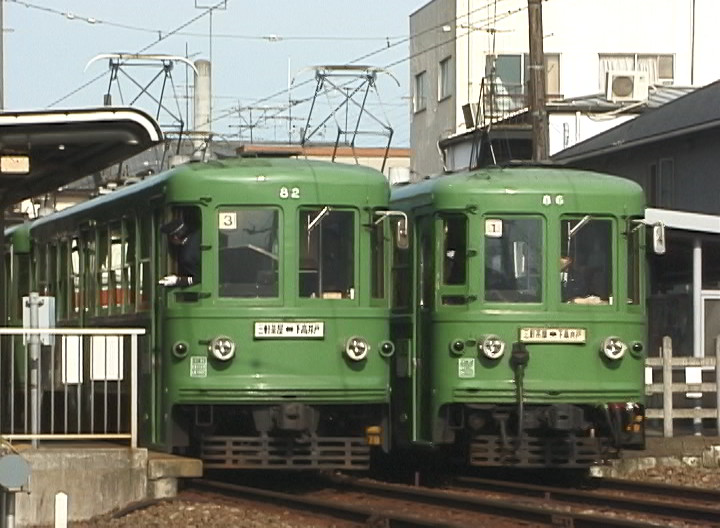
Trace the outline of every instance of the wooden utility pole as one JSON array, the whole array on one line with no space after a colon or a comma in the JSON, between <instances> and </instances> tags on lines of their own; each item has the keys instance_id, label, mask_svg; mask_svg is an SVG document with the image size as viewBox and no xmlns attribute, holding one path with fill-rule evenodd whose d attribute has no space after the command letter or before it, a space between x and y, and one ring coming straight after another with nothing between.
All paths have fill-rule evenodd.
<instances>
[{"instance_id":1,"label":"wooden utility pole","mask_svg":"<svg viewBox=\"0 0 720 528\"><path fill-rule=\"evenodd\" d=\"M548 122L545 107L546 81L546 73L544 60L542 18L542 0L528 0L529 32L529 103L529 110L531 118L533 143L533 161L539 161L548 159Z\"/></svg>"}]
</instances>

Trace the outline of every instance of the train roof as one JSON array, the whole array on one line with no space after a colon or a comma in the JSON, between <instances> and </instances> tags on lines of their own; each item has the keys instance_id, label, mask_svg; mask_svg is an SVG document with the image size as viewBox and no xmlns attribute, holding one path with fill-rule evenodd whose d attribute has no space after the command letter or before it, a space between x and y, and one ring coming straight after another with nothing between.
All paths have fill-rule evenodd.
<instances>
[{"instance_id":1,"label":"train roof","mask_svg":"<svg viewBox=\"0 0 720 528\"><path fill-rule=\"evenodd\" d=\"M621 196L626 204L639 207L644 207L644 194L641 186L628 179L601 173L561 167L496 167L449 174L428 179L412 184L392 187L392 202L407 202L420 203L439 202L457 197L464 199L470 196L477 198L488 195L511 196L531 195L536 196L545 194L582 196L584 200L591 201L601 199L616 200Z\"/></svg>"},{"instance_id":2,"label":"train roof","mask_svg":"<svg viewBox=\"0 0 720 528\"><path fill-rule=\"evenodd\" d=\"M217 182L235 185L243 183L256 183L260 177L279 181L287 180L297 184L305 183L321 187L337 184L342 184L345 193L354 193L354 187L368 187L387 188L387 180L381 172L365 166L336 163L326 161L286 158L234 158L205 162L193 162L179 166L169 171L148 178L143 181L116 190L109 194L97 197L64 210L39 219L33 222L33 228L62 219L80 216L97 207L136 203L138 198L167 191L178 195L181 189L182 194L200 196L207 194L207 182Z\"/></svg>"}]
</instances>

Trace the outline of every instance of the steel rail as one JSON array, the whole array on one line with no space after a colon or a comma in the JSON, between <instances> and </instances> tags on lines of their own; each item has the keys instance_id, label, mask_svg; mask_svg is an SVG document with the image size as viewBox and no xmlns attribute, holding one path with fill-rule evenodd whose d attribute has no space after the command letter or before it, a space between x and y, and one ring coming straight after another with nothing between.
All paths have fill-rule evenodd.
<instances>
[{"instance_id":1,"label":"steel rail","mask_svg":"<svg viewBox=\"0 0 720 528\"><path fill-rule=\"evenodd\" d=\"M506 498L494 499L471 497L447 491L443 491L374 482L361 482L350 477L338 476L327 477L339 487L353 488L389 497L413 501L420 499L425 503L513 519L540 523L552 526L566 526L576 528L657 528L657 521L640 521L611 517L601 514L590 514L573 512L562 509L511 503Z\"/></svg>"},{"instance_id":2,"label":"steel rail","mask_svg":"<svg viewBox=\"0 0 720 528\"><path fill-rule=\"evenodd\" d=\"M662 496L672 498L685 498L700 501L705 501L720 504L720 490L668 484L657 482L641 482L618 478L602 477L591 478L590 485L593 487L617 490L631 491L641 493L648 493L658 496Z\"/></svg>"},{"instance_id":3,"label":"steel rail","mask_svg":"<svg viewBox=\"0 0 720 528\"><path fill-rule=\"evenodd\" d=\"M459 477L454 480L463 485L495 492L504 492L529 496L537 496L570 503L591 505L606 508L616 508L628 511L650 514L662 517L669 517L686 521L703 521L719 527L720 509L694 504L694 505L671 503L658 499L629 498L608 493L586 490L578 490L549 486L471 477ZM637 492L644 492L641 486L625 488Z\"/></svg>"},{"instance_id":4,"label":"steel rail","mask_svg":"<svg viewBox=\"0 0 720 528\"><path fill-rule=\"evenodd\" d=\"M389 528L468 528L463 524L433 521L416 517L379 511L373 508L331 503L326 500L299 496L273 491L240 485L202 479L195 479L190 481L194 487L227 493L231 493L235 497L245 499L249 497L274 504L283 504L290 507L299 508L314 514L324 514L350 521L364 524L381 526Z\"/></svg>"}]
</instances>

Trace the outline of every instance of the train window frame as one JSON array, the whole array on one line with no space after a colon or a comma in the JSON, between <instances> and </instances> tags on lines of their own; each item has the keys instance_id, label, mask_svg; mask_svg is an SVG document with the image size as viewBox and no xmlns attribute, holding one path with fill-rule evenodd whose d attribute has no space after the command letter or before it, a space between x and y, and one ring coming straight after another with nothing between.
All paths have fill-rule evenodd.
<instances>
[{"instance_id":1,"label":"train window frame","mask_svg":"<svg viewBox=\"0 0 720 528\"><path fill-rule=\"evenodd\" d=\"M521 214L509 212L487 212L480 219L479 227L481 231L482 298L484 303L521 305L526 306L544 304L548 290L546 268L547 253L549 250L546 232L547 228L547 218L539 214ZM538 247L533 247L525 241L512 240L512 249L501 247L501 255L495 252L491 255L489 251L490 241L503 239L507 228L507 222L530 221L536 222L535 230L540 234ZM531 290L530 281L535 280L536 293L526 293L517 287L517 281L524 278L527 285L526 290ZM498 258L512 258L512 277L504 273L505 266L499 264ZM489 287L491 280L488 270L492 270L493 280L497 286L504 285L513 287ZM530 264L526 260L531 260L536 265L530 273ZM522 268L518 268L519 256L522 256ZM528 257L530 250L534 250L532 259ZM487 260L492 257L492 261Z\"/></svg>"},{"instance_id":2,"label":"train window frame","mask_svg":"<svg viewBox=\"0 0 720 528\"><path fill-rule=\"evenodd\" d=\"M218 238L217 269L217 278L216 285L219 299L226 301L263 302L276 302L282 295L284 251L282 240L284 236L283 215L282 208L272 205L252 204L246 205L224 205L217 208L216 213ZM224 272L222 266L224 261L220 253L226 250L236 250L244 248L249 249L252 256L258 255L267 257L272 264L271 269L249 269L257 275L254 281L241 282L237 281L226 282L224 287L221 278ZM226 247L223 243L223 235L229 241L229 235L226 231L244 231L250 236L257 234L251 230L256 226L246 227L240 223L242 216L240 212L273 212L272 224L270 229L274 229L274 241L271 233L269 251L263 244L253 243L248 240L246 244ZM229 295L231 283L235 285L235 291L240 294ZM250 289L248 285L255 285L255 290ZM267 231L263 228L257 232ZM238 289L238 285L246 285Z\"/></svg>"},{"instance_id":3,"label":"train window frame","mask_svg":"<svg viewBox=\"0 0 720 528\"><path fill-rule=\"evenodd\" d=\"M359 294L357 275L361 251L359 247L359 210L355 207L327 205L307 204L297 208L297 253L296 257L297 269L297 295L300 300L315 302L319 300L338 302L358 303ZM336 243L330 242L328 248L342 252L351 251L351 255L339 256L351 264L351 269L342 276L338 275L328 281L325 274L326 269L336 271L343 266L330 266L329 262L333 257L329 251L324 251L325 237L334 237ZM350 226L343 226L338 223L343 215L350 219ZM329 221L334 218L338 219L334 224ZM338 281L333 285L333 280Z\"/></svg>"},{"instance_id":4,"label":"train window frame","mask_svg":"<svg viewBox=\"0 0 720 528\"><path fill-rule=\"evenodd\" d=\"M560 243L559 268L557 288L560 296L560 304L571 307L581 306L602 309L614 309L619 295L617 253L619 249L619 240L617 234L617 218L606 214L580 213L570 213L559 216L558 233ZM583 255L583 259L577 258L575 263L571 254L571 260L567 260L568 254L566 239L570 236L571 244L573 240L583 232L587 233L588 226L595 222L596 226L601 222L607 222L609 229L607 233L608 237L609 251L604 267L598 260L603 253L596 247L577 253L577 243L575 245L576 251L575 255ZM608 281L607 285L607 295L581 295L577 294L590 289L589 283L599 282L595 279L587 279L588 271L597 268L594 274L597 279L597 269L608 270L604 279ZM568 284L572 282L573 272L578 272L585 276L585 286L578 286L574 292ZM578 222L569 231L575 230L575 235L566 232L564 226L567 221L574 221Z\"/></svg>"}]
</instances>

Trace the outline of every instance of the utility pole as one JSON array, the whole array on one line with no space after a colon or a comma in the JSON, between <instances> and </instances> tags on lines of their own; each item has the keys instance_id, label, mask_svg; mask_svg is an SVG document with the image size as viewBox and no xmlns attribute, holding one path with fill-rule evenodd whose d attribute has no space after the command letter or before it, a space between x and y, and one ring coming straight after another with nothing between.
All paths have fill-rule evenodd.
<instances>
[{"instance_id":1,"label":"utility pole","mask_svg":"<svg viewBox=\"0 0 720 528\"><path fill-rule=\"evenodd\" d=\"M546 83L543 42L542 15L542 0L528 0L529 32L529 98L529 109L531 117L533 145L532 147L533 161L541 161L548 159L548 123L545 105Z\"/></svg>"}]
</instances>

